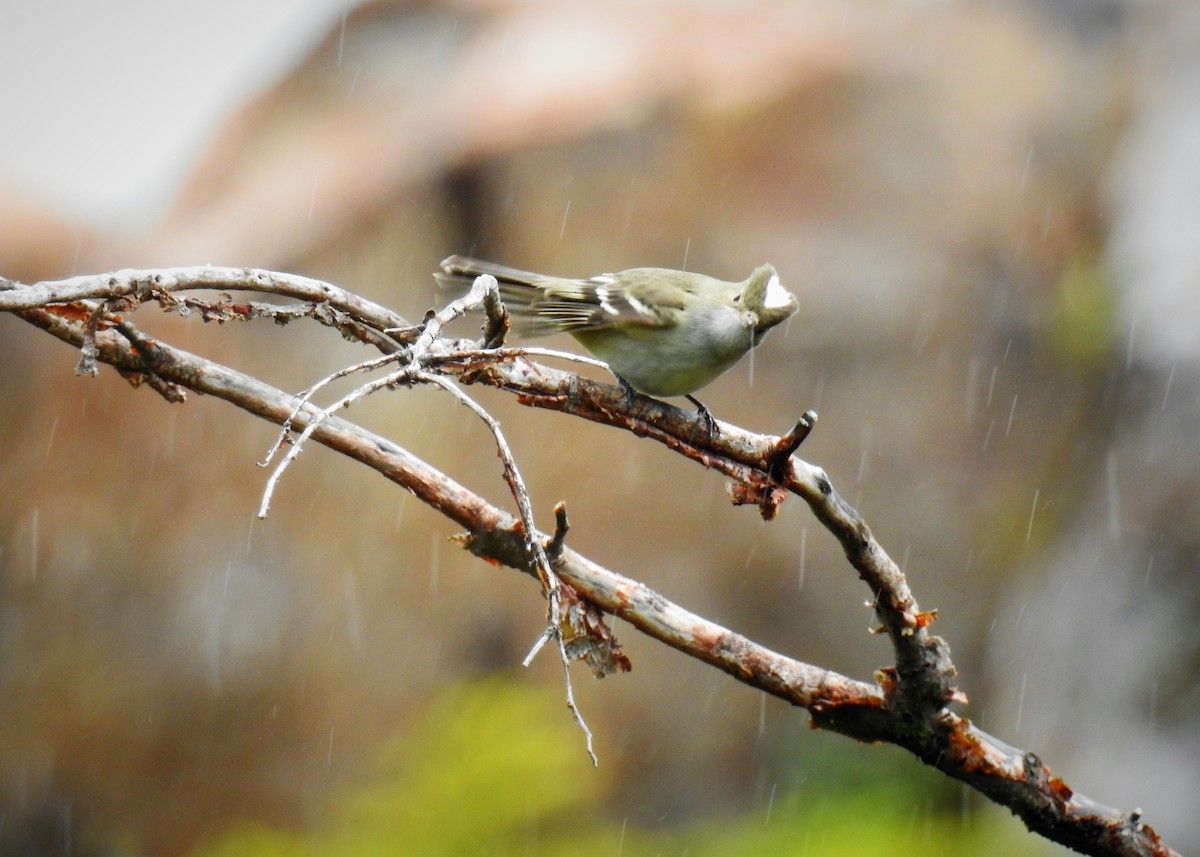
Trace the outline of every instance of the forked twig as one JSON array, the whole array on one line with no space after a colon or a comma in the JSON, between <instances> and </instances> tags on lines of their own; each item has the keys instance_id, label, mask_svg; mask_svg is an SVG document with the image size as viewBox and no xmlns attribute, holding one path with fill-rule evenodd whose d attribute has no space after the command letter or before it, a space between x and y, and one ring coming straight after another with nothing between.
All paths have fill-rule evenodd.
<instances>
[{"instance_id":1,"label":"forked twig","mask_svg":"<svg viewBox=\"0 0 1200 857\"><path fill-rule=\"evenodd\" d=\"M569 669L570 662L562 632L561 583L552 568L545 548L537 538L537 528L527 488L499 422L448 377L426 371L422 366L432 362L442 331L451 321L490 302L498 293L498 284L492 276L478 277L469 294L450 303L441 311L427 315L418 335L406 352L386 355L341 369L313 384L298 397L296 404L262 463L266 465L284 444L290 442L291 448L267 480L258 514L260 518L266 517L275 488L284 471L297 459L305 443L320 426L334 414L379 391L405 384L421 383L434 385L448 392L480 418L491 432L503 465L504 478L516 503L526 545L534 570L548 601L548 623L523 663L527 666L548 639L555 637L564 669L567 705L575 721L585 735L587 751L594 765L599 763L593 748L593 736L575 702ZM406 358L405 364L396 371L361 385L328 407L315 411L298 437L291 441L291 426L316 393L337 379L383 367ZM491 327L502 327L493 318ZM491 335L502 341L498 334Z\"/></svg>"},{"instance_id":2,"label":"forked twig","mask_svg":"<svg viewBox=\"0 0 1200 857\"><path fill-rule=\"evenodd\" d=\"M283 424L276 440L259 463L263 467L267 466L280 448L289 442L293 422L315 394L334 381L355 374L372 371L396 360L395 354L388 354L341 369L318 381L299 394L296 405L291 414Z\"/></svg>"},{"instance_id":3,"label":"forked twig","mask_svg":"<svg viewBox=\"0 0 1200 857\"><path fill-rule=\"evenodd\" d=\"M528 491L500 425L496 419L448 378L424 372L414 374L414 379L440 387L449 392L484 422L492 433L503 465L504 477L517 504L527 548L532 557L536 573L548 600L548 623L524 660L523 666L529 665L548 639L552 638L556 640L564 672L567 705L576 723L585 735L587 752L594 765L598 765L598 758L594 751L592 734L575 702L569 668L570 662L562 632L561 599L561 583L553 570L545 547L536 536L537 530Z\"/></svg>"},{"instance_id":4,"label":"forked twig","mask_svg":"<svg viewBox=\"0 0 1200 857\"><path fill-rule=\"evenodd\" d=\"M304 444L323 423L338 412L380 390L395 386L397 382L396 372L385 377L367 383L350 392L335 403L323 409L314 408L314 412L300 435L290 442L292 447L267 479L257 516L261 519L266 518L275 487L285 471L299 455ZM284 443L288 441L290 425L285 424L267 459ZM303 401L292 412L286 423L293 422L305 405Z\"/></svg>"}]
</instances>

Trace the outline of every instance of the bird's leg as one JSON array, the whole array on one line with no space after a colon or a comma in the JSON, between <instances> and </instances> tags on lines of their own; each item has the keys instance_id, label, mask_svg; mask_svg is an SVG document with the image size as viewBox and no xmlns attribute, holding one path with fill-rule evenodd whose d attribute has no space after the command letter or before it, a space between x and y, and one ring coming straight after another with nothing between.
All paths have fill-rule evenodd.
<instances>
[{"instance_id":1,"label":"bird's leg","mask_svg":"<svg viewBox=\"0 0 1200 857\"><path fill-rule=\"evenodd\" d=\"M684 397L696 407L699 415L704 421L706 427L708 438L711 439L718 434L717 422L705 405L689 394Z\"/></svg>"},{"instance_id":2,"label":"bird's leg","mask_svg":"<svg viewBox=\"0 0 1200 857\"><path fill-rule=\"evenodd\" d=\"M629 406L633 402L637 392L628 381L621 376L613 373L622 391L625 404Z\"/></svg>"},{"instance_id":3,"label":"bird's leg","mask_svg":"<svg viewBox=\"0 0 1200 857\"><path fill-rule=\"evenodd\" d=\"M710 440L719 433L717 422L705 405L689 394L684 397L695 406L705 425L707 436ZM621 389L627 405L632 403L634 399L638 394L634 387L624 378L614 373Z\"/></svg>"}]
</instances>

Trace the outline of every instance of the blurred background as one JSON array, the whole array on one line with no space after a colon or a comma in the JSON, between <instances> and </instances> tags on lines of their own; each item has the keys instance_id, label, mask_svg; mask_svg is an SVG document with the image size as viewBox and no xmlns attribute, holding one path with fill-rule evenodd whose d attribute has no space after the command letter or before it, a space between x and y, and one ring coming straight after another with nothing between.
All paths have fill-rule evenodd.
<instances>
[{"instance_id":1,"label":"blurred background","mask_svg":"<svg viewBox=\"0 0 1200 857\"><path fill-rule=\"evenodd\" d=\"M656 264L738 279L769 260L801 300L801 313L703 395L718 417L779 434L810 406L821 420L801 454L824 468L902 567L954 652L970 718L1009 743L1036 752L1080 793L1145 817L1181 853L1200 851L1200 577L1200 9L1186 0L686 2L157 2L7 4L0 12L0 275L27 281L142 266L248 265L318 276L415 317L444 300L429 275L451 251L569 276ZM95 380L73 376L76 354L13 317L0 320L0 854L874 854L904 846L951 854L1055 853L1011 817L898 752L808 730L805 715L615 624L635 671L598 682L576 667L576 692L602 761L593 771L561 700L561 671L551 656L518 666L543 625L543 604L529 578L479 563L447 542L455 528L376 475L313 446L285 476L268 521L255 521L273 428L201 396L175 406L105 370ZM543 522L566 500L574 548L785 654L868 679L891 655L836 544L794 499L771 524L728 504L721 479L634 437L514 405L509 396L472 390L504 423ZM147 331L293 391L368 355L314 324L207 326L142 308L132 320ZM398 389L348 414L510 508L488 434L443 394Z\"/></svg>"}]
</instances>

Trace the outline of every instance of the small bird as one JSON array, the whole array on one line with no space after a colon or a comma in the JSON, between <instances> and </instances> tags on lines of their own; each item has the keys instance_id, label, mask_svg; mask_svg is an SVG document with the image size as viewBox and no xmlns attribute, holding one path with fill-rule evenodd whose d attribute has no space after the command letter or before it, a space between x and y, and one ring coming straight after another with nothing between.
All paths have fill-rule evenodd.
<instances>
[{"instance_id":1,"label":"small bird","mask_svg":"<svg viewBox=\"0 0 1200 857\"><path fill-rule=\"evenodd\" d=\"M594 356L604 360L625 389L659 397L684 396L696 406L712 432L716 425L705 406L690 395L729 369L773 328L793 315L799 306L796 297L781 286L776 270L769 264L758 267L744 282L727 282L700 274L659 268L637 268L580 279L547 276L454 254L441 263L442 272L434 276L442 285L469 285L476 277L487 273L497 278L502 299L516 321L518 332L529 337L567 331Z\"/></svg>"}]
</instances>

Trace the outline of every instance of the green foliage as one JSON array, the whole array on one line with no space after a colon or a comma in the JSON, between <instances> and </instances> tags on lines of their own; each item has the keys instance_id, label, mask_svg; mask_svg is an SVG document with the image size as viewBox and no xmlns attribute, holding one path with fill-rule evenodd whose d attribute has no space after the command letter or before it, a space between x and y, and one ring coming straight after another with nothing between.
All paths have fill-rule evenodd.
<instances>
[{"instance_id":1,"label":"green foliage","mask_svg":"<svg viewBox=\"0 0 1200 857\"><path fill-rule=\"evenodd\" d=\"M942 796L954 793L935 772L923 770L912 759L898 783L894 772L901 761L882 753L872 776L866 765L843 761L843 776L822 777L819 770L801 786L773 796L766 809L744 815L654 831L603 818L598 811L604 779L588 762L581 740L560 698L554 693L499 681L487 681L453 689L434 702L419 722L384 753L378 782L344 794L324 829L303 833L242 824L199 851L196 857L427 857L474 855L522 855L526 857L637 857L657 855L732 857L757 855L888 855L899 853L991 855L1052 852L997 810L982 822L977 811L965 817L959 807L939 807L928 786L936 783Z\"/></svg>"},{"instance_id":2,"label":"green foliage","mask_svg":"<svg viewBox=\"0 0 1200 857\"><path fill-rule=\"evenodd\" d=\"M1026 832L1009 818L976 819L957 810L939 809L913 789L897 789L894 781L856 795L822 794L820 788L810 788L775 801L770 811L761 811L729 824L710 823L679 833L676 843L685 844L687 857L751 857L766 855L777 857L843 857L890 857L897 854L966 855L973 857L998 857L1019 853L1025 855L1066 853ZM677 844L677 850L645 853L685 853Z\"/></svg>"},{"instance_id":3,"label":"green foliage","mask_svg":"<svg viewBox=\"0 0 1200 857\"><path fill-rule=\"evenodd\" d=\"M1108 281L1095 258L1085 258L1077 261L1063 272L1054 293L1055 301L1047 332L1048 344L1056 358L1068 368L1084 371L1093 371L1111 358L1116 342L1116 298L1112 284Z\"/></svg>"},{"instance_id":4,"label":"green foliage","mask_svg":"<svg viewBox=\"0 0 1200 857\"><path fill-rule=\"evenodd\" d=\"M594 799L600 782L588 761L578 734L560 698L498 680L457 687L436 700L417 725L384 752L379 781L343 796L327 828L304 835L244 824L200 852L200 857L389 857L393 855L475 855L546 852L537 848L542 829L573 818L587 819L589 798Z\"/></svg>"}]
</instances>

